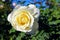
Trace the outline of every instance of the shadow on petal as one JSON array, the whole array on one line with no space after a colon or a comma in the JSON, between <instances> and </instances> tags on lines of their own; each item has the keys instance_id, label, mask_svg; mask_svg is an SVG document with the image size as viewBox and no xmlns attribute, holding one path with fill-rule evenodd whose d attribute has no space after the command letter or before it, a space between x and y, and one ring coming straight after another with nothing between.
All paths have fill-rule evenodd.
<instances>
[{"instance_id":1,"label":"shadow on petal","mask_svg":"<svg viewBox=\"0 0 60 40\"><path fill-rule=\"evenodd\" d=\"M26 34L30 34L31 35L36 33L37 30L38 32L38 23L35 21L33 25L32 30L31 32L27 32Z\"/></svg>"}]
</instances>

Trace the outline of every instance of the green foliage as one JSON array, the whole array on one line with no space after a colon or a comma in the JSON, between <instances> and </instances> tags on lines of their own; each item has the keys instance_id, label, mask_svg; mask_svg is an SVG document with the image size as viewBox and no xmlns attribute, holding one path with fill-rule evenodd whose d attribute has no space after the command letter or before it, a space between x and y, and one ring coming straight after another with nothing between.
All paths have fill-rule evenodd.
<instances>
[{"instance_id":1,"label":"green foliage","mask_svg":"<svg viewBox=\"0 0 60 40\"><path fill-rule=\"evenodd\" d=\"M17 31L13 28L11 29L10 29L9 33L11 33Z\"/></svg>"},{"instance_id":2,"label":"green foliage","mask_svg":"<svg viewBox=\"0 0 60 40\"><path fill-rule=\"evenodd\" d=\"M54 39L59 40L60 40L60 10L59 1L55 0L49 0L48 3L49 1L49 6L48 4L49 8L43 9L42 5L40 8L40 12L39 23L39 27L38 31L34 34L33 35L29 35L25 33L17 31L14 29L13 28L9 22L7 20L7 15L13 10L10 8L10 4L9 3L11 2L4 3L6 2L1 2L0 0L0 4L4 5L5 6L1 9L0 10L0 40L56 40ZM56 35L57 35L57 36L56 37Z\"/></svg>"}]
</instances>

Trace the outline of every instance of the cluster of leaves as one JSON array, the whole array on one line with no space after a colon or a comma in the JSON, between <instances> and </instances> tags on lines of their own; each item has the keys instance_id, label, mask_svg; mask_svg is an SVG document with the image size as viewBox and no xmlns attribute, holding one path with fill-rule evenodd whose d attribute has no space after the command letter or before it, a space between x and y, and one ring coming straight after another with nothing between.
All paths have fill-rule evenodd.
<instances>
[{"instance_id":1,"label":"cluster of leaves","mask_svg":"<svg viewBox=\"0 0 60 40\"><path fill-rule=\"evenodd\" d=\"M40 15L38 23L39 23L39 27L38 31L34 34L33 35L29 35L25 33L17 31L16 30L12 28L11 24L7 21L7 17L8 15L12 10L10 7L10 2L3 2L1 1L0 3L5 5L4 6L1 10L0 8L0 40L60 40L60 34L59 36L60 32L60 11L59 13L60 9L59 0L57 3L57 0L48 0L50 1L46 0L46 5L50 6L47 8L46 8L41 5L40 8ZM44 8L46 9L43 9Z\"/></svg>"},{"instance_id":2,"label":"cluster of leaves","mask_svg":"<svg viewBox=\"0 0 60 40\"><path fill-rule=\"evenodd\" d=\"M50 36L54 35L55 37L54 38L57 40L59 40L60 38L59 37L60 35L59 36L60 33L60 9L59 2L56 1L58 0L50 0L46 2L48 3L46 4L50 7L48 8L47 8L44 10L40 9L41 11L41 15L40 20L41 22L39 23L45 23L43 24L48 25L43 29L47 28L46 31L48 31L49 34L53 34ZM59 35L58 37L55 35ZM52 37L52 38L53 38L54 37Z\"/></svg>"}]
</instances>

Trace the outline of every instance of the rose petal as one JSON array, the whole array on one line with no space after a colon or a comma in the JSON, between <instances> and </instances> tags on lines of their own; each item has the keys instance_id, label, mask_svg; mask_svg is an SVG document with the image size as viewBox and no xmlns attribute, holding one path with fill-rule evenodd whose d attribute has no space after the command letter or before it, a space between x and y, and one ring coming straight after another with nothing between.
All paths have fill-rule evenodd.
<instances>
[{"instance_id":1,"label":"rose petal","mask_svg":"<svg viewBox=\"0 0 60 40\"><path fill-rule=\"evenodd\" d=\"M33 13L34 15L34 9L37 7L35 5L31 4L29 6L28 4L28 9L32 15Z\"/></svg>"},{"instance_id":2,"label":"rose petal","mask_svg":"<svg viewBox=\"0 0 60 40\"><path fill-rule=\"evenodd\" d=\"M14 29L18 30L16 31L21 31L27 33L25 32L30 32L31 30L32 29L27 30L23 29L23 27L16 26Z\"/></svg>"},{"instance_id":3,"label":"rose petal","mask_svg":"<svg viewBox=\"0 0 60 40\"><path fill-rule=\"evenodd\" d=\"M34 10L34 14L33 14L35 18L38 18L40 14L40 12L38 8L37 8L35 9Z\"/></svg>"},{"instance_id":4,"label":"rose petal","mask_svg":"<svg viewBox=\"0 0 60 40\"><path fill-rule=\"evenodd\" d=\"M38 23L35 21L32 28L31 32L27 32L27 34L35 34L35 33L38 29Z\"/></svg>"},{"instance_id":5,"label":"rose petal","mask_svg":"<svg viewBox=\"0 0 60 40\"><path fill-rule=\"evenodd\" d=\"M36 8L36 6L32 4L28 6L29 8L28 9L30 12L34 17L34 18L38 18L40 14L40 12L38 8Z\"/></svg>"},{"instance_id":6,"label":"rose petal","mask_svg":"<svg viewBox=\"0 0 60 40\"><path fill-rule=\"evenodd\" d=\"M9 14L7 18L8 21L11 22L11 14Z\"/></svg>"},{"instance_id":7,"label":"rose petal","mask_svg":"<svg viewBox=\"0 0 60 40\"><path fill-rule=\"evenodd\" d=\"M32 4L31 3L28 7L32 9L36 8L36 6Z\"/></svg>"},{"instance_id":8,"label":"rose petal","mask_svg":"<svg viewBox=\"0 0 60 40\"><path fill-rule=\"evenodd\" d=\"M20 7L22 6L20 5L15 5L17 6L13 9L15 10L19 8Z\"/></svg>"}]
</instances>

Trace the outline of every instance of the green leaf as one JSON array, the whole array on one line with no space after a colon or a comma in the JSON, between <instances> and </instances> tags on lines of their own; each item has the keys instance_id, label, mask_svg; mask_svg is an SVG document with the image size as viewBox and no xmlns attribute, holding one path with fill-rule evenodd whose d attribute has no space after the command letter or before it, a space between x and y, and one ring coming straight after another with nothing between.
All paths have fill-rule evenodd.
<instances>
[{"instance_id":1,"label":"green leaf","mask_svg":"<svg viewBox=\"0 0 60 40\"><path fill-rule=\"evenodd\" d=\"M9 33L11 33L17 31L13 28L11 29L10 29Z\"/></svg>"},{"instance_id":2,"label":"green leaf","mask_svg":"<svg viewBox=\"0 0 60 40\"><path fill-rule=\"evenodd\" d=\"M21 38L25 36L25 33L21 32L16 39L17 40L21 40Z\"/></svg>"},{"instance_id":3,"label":"green leaf","mask_svg":"<svg viewBox=\"0 0 60 40\"><path fill-rule=\"evenodd\" d=\"M49 22L50 25L56 24L55 25L59 23L60 23L60 20L56 20L56 21Z\"/></svg>"},{"instance_id":4,"label":"green leaf","mask_svg":"<svg viewBox=\"0 0 60 40\"><path fill-rule=\"evenodd\" d=\"M17 36L15 35L11 36L10 35L10 40L12 40Z\"/></svg>"},{"instance_id":5,"label":"green leaf","mask_svg":"<svg viewBox=\"0 0 60 40\"><path fill-rule=\"evenodd\" d=\"M32 39L33 40L37 40L34 36Z\"/></svg>"},{"instance_id":6,"label":"green leaf","mask_svg":"<svg viewBox=\"0 0 60 40\"><path fill-rule=\"evenodd\" d=\"M56 32L56 34L60 34L60 30L59 32Z\"/></svg>"}]
</instances>

